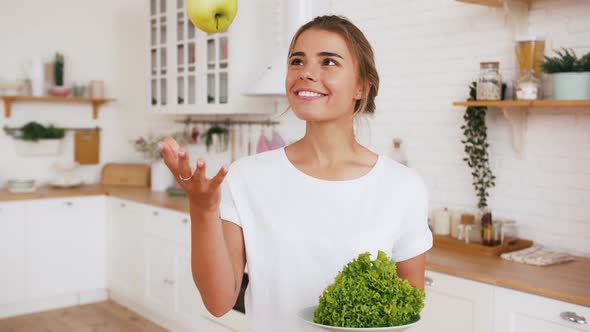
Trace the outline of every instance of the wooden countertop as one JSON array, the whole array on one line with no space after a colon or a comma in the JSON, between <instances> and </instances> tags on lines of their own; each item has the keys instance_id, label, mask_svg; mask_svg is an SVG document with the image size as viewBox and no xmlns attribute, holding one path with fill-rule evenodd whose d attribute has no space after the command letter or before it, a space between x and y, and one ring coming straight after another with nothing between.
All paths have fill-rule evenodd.
<instances>
[{"instance_id":1,"label":"wooden countertop","mask_svg":"<svg viewBox=\"0 0 590 332\"><path fill-rule=\"evenodd\" d=\"M517 290L585 306L590 306L590 289L587 285L590 281L590 257L576 257L575 261L544 267L540 267L508 261L495 257L488 257L434 247L427 254L427 268L430 270L477 281ZM13 194L4 189L0 189L0 202L35 199L98 195L109 195L137 202L175 210L188 213L188 203L185 197L170 196L165 193L156 193L144 188L138 188L92 185L87 185L76 188L66 189L42 187L33 193Z\"/></svg>"}]
</instances>

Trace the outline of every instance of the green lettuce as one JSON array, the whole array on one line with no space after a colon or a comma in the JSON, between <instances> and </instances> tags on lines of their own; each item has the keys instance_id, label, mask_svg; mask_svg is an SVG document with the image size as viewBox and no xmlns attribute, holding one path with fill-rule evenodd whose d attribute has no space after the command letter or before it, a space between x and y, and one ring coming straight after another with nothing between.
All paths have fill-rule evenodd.
<instances>
[{"instance_id":1,"label":"green lettuce","mask_svg":"<svg viewBox=\"0 0 590 332\"><path fill-rule=\"evenodd\" d=\"M389 259L383 251L379 251L376 259L372 262L369 252L362 253L339 272L335 279L334 283L327 287L319 298L319 305L314 314L314 322L330 326L363 328L374 327L385 327L409 324L417 320L420 312L424 306L425 293L418 288L412 287L407 280L401 279L397 274L395 262Z\"/></svg>"}]
</instances>

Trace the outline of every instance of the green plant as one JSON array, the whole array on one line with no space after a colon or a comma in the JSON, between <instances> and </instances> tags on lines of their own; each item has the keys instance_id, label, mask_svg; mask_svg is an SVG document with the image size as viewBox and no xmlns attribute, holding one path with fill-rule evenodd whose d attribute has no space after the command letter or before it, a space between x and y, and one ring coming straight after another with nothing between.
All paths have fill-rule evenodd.
<instances>
[{"instance_id":1,"label":"green plant","mask_svg":"<svg viewBox=\"0 0 590 332\"><path fill-rule=\"evenodd\" d=\"M37 141L40 139L62 139L65 135L65 129L52 126L46 127L36 122L29 122L22 127L17 133L11 133L12 136L26 141Z\"/></svg>"},{"instance_id":2,"label":"green plant","mask_svg":"<svg viewBox=\"0 0 590 332\"><path fill-rule=\"evenodd\" d=\"M209 151L211 146L213 143L213 135L219 135L220 138L225 142L227 142L229 131L227 128L224 128L217 125L215 125L206 130L208 131L201 136L205 138L205 142L206 146L208 152Z\"/></svg>"},{"instance_id":3,"label":"green plant","mask_svg":"<svg viewBox=\"0 0 590 332\"><path fill-rule=\"evenodd\" d=\"M64 82L64 58L63 54L58 52L55 56L54 67L54 77L55 85L58 86L63 86Z\"/></svg>"},{"instance_id":4,"label":"green plant","mask_svg":"<svg viewBox=\"0 0 590 332\"><path fill-rule=\"evenodd\" d=\"M541 65L541 70L546 73L550 74L554 73L571 72L583 72L590 71L590 53L588 53L579 59L573 50L574 49L570 49L562 48L562 51L554 50L554 52L559 56L552 57L544 56L545 61Z\"/></svg>"},{"instance_id":5,"label":"green plant","mask_svg":"<svg viewBox=\"0 0 590 332\"><path fill-rule=\"evenodd\" d=\"M376 259L372 262L369 252L362 253L339 272L335 279L334 283L328 286L320 297L318 307L314 313L314 322L330 326L363 328L395 326L408 324L417 320L424 305L425 293L418 288L412 287L407 280L401 279L397 274L395 262L389 259L383 251L379 251Z\"/></svg>"},{"instance_id":6,"label":"green plant","mask_svg":"<svg viewBox=\"0 0 590 332\"><path fill-rule=\"evenodd\" d=\"M478 200L478 208L483 209L487 207L487 199L489 196L488 189L495 186L495 177L490 169L487 138L487 128L485 119L487 107L476 106L468 106L463 117L464 123L461 127L465 139L461 141L464 145L464 150L467 156L462 158L472 170L473 184ZM473 81L470 87L470 101L476 100L476 91L477 83Z\"/></svg>"}]
</instances>

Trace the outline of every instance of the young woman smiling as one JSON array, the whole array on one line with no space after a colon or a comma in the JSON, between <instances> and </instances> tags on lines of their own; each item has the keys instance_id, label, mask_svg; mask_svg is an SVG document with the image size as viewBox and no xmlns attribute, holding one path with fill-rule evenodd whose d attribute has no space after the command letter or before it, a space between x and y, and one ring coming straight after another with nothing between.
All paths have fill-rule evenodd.
<instances>
[{"instance_id":1,"label":"young woman smiling","mask_svg":"<svg viewBox=\"0 0 590 332\"><path fill-rule=\"evenodd\" d=\"M361 31L347 19L337 16L321 16L306 24L297 31L289 48L288 69L285 86L290 107L298 118L306 122L305 135L299 140L283 148L245 157L234 162L230 168L224 166L212 179L205 179L205 160L199 158L193 173L185 150L168 137L161 145L164 160L189 197L192 225L192 268L194 280L206 307L213 315L220 316L231 310L237 298L244 270L247 262L250 283L246 292L246 314L252 330L258 332L297 331L316 331L297 320L296 315L301 308L317 305L319 296L345 264L362 252L384 250L396 261L398 274L416 287L424 289L425 253L432 245L432 235L427 225L428 195L423 181L416 172L382 155L376 154L357 142L352 123L355 117L374 112L379 83L371 46Z\"/></svg>"}]
</instances>

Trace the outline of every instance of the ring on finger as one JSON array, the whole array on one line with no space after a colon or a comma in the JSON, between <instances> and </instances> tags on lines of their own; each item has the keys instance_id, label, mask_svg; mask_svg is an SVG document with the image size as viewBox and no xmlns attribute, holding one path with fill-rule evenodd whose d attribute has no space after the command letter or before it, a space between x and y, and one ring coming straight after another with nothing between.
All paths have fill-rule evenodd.
<instances>
[{"instance_id":1,"label":"ring on finger","mask_svg":"<svg viewBox=\"0 0 590 332\"><path fill-rule=\"evenodd\" d=\"M190 173L192 174L190 176L186 178L182 177L182 176L179 172L178 176L180 180L184 181L188 181L193 177L194 173Z\"/></svg>"}]
</instances>

